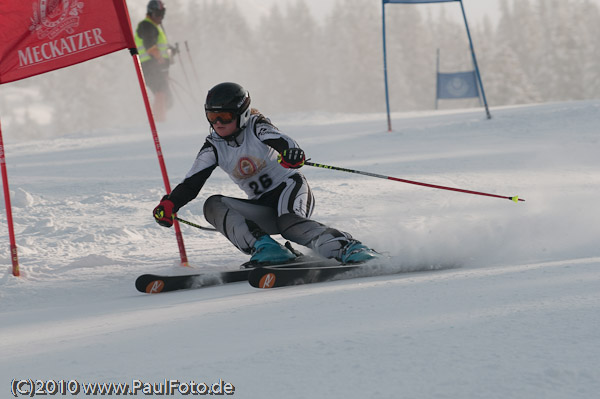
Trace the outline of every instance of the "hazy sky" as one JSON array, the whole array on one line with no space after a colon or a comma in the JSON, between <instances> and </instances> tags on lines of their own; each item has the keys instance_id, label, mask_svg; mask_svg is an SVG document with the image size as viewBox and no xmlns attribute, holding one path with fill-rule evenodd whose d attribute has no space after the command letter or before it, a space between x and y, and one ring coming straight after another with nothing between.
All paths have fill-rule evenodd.
<instances>
[{"instance_id":1,"label":"hazy sky","mask_svg":"<svg viewBox=\"0 0 600 399\"><path fill-rule=\"evenodd\" d=\"M463 3L468 21L478 22L482 20L485 15L489 16L492 22L497 21L499 13L499 4L503 1L508 0L463 0ZM282 5L291 4L298 0L238 0L240 5L246 12L250 13L254 12L263 13L267 12L274 3L278 3ZM337 0L305 0L312 10L315 16L328 14ZM462 18L459 5L452 2L445 4L400 5L387 5L386 7L421 7L425 10L429 7L434 10L440 7L446 7L450 10L456 10L457 18ZM375 4L381 4L381 0L363 0L366 1L371 1ZM600 0L592 0L592 2L600 5ZM450 11L447 15L452 15ZM508 2L512 4L513 0Z\"/></svg>"},{"instance_id":2,"label":"hazy sky","mask_svg":"<svg viewBox=\"0 0 600 399\"><path fill-rule=\"evenodd\" d=\"M478 20L487 14L494 20L499 8L498 4L504 0L463 0L463 2L468 19L473 19ZM297 0L242 0L239 4L246 3L246 7L252 7L256 10L264 12L268 11L272 4L277 3L282 5L287 4L291 4ZM304 0L310 6L315 16L322 14L328 14L337 0ZM456 12L460 14L460 8L458 4L448 3L450 4L429 4L419 5L419 7L446 7L451 6L456 8ZM414 5L388 5L385 7L394 7L401 6L414 7ZM367 1L372 1L376 4L380 4L380 0L364 0Z\"/></svg>"}]
</instances>

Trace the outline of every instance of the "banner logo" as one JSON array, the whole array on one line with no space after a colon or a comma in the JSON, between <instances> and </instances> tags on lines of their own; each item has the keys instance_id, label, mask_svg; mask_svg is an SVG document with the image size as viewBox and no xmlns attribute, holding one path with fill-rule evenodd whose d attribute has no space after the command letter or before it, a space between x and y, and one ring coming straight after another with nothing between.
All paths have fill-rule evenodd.
<instances>
[{"instance_id":1,"label":"banner logo","mask_svg":"<svg viewBox=\"0 0 600 399\"><path fill-rule=\"evenodd\" d=\"M470 88L469 83L465 81L462 77L454 77L448 81L445 87L447 91L451 96L459 98L464 96Z\"/></svg>"},{"instance_id":2,"label":"banner logo","mask_svg":"<svg viewBox=\"0 0 600 399\"><path fill-rule=\"evenodd\" d=\"M69 34L74 34L74 28L79 27L79 16L85 4L81 1L75 0L40 0L40 3L33 2L33 16L31 20L32 23L28 30L36 32L38 39L43 39L47 37L53 39L62 32L65 31Z\"/></svg>"},{"instance_id":3,"label":"banner logo","mask_svg":"<svg viewBox=\"0 0 600 399\"><path fill-rule=\"evenodd\" d=\"M0 30L2 31L0 43L0 84L6 83L66 67L99 57L126 48L135 48L135 43L128 18L125 0L0 0L0 14L4 14L5 4L10 3L9 17L0 16Z\"/></svg>"},{"instance_id":4,"label":"banner logo","mask_svg":"<svg viewBox=\"0 0 600 399\"><path fill-rule=\"evenodd\" d=\"M466 98L479 97L475 71L469 71L465 72L445 73L437 73L437 98L444 99L451 99Z\"/></svg>"},{"instance_id":5,"label":"banner logo","mask_svg":"<svg viewBox=\"0 0 600 399\"><path fill-rule=\"evenodd\" d=\"M41 0L33 5L33 15L29 29L32 33L36 34L39 41L33 45L18 49L18 59L20 68L36 65L76 54L107 43L103 36L101 28L95 27L79 32L74 29L80 27L80 16L83 12L84 5L83 1L75 0ZM63 31L67 33L59 37Z\"/></svg>"}]
</instances>

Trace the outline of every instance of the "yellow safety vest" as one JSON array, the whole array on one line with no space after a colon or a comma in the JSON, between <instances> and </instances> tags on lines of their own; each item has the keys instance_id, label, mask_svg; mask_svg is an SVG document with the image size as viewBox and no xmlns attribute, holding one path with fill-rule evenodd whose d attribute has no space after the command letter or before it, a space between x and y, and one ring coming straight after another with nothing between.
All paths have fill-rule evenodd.
<instances>
[{"instance_id":1,"label":"yellow safety vest","mask_svg":"<svg viewBox=\"0 0 600 399\"><path fill-rule=\"evenodd\" d=\"M168 44L166 35L160 25L155 23L147 16L144 21L148 21L157 28L159 34L158 36L157 45L161 55L163 58L167 59L169 58L168 49ZM136 28L135 39L136 47L137 47L140 59L140 63L141 62L149 61L152 57L144 46L142 37L140 38Z\"/></svg>"}]
</instances>

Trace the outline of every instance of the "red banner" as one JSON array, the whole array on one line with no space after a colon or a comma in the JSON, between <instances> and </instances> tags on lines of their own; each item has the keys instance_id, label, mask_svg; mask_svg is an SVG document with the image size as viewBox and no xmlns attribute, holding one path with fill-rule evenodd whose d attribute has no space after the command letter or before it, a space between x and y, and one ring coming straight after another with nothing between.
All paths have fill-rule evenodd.
<instances>
[{"instance_id":1,"label":"red banner","mask_svg":"<svg viewBox=\"0 0 600 399\"><path fill-rule=\"evenodd\" d=\"M10 82L62 68L126 48L136 48L127 11L124 0L3 0L0 3L0 84Z\"/></svg>"}]
</instances>

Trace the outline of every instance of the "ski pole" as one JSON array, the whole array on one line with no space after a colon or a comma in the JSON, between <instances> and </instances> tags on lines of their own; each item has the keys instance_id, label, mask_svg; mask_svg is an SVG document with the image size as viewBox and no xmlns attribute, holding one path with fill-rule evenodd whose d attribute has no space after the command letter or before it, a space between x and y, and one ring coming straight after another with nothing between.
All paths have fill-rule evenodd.
<instances>
[{"instance_id":1,"label":"ski pole","mask_svg":"<svg viewBox=\"0 0 600 399\"><path fill-rule=\"evenodd\" d=\"M186 102L184 102L180 95L179 88L186 94L191 97L194 102L197 101L191 95L188 91L186 91L184 86L183 86L173 78L169 77L168 80L173 94L179 102L181 106L187 115L190 120L194 120L198 117L198 113L192 112L188 107Z\"/></svg>"},{"instance_id":2,"label":"ski pole","mask_svg":"<svg viewBox=\"0 0 600 399\"><path fill-rule=\"evenodd\" d=\"M453 191L465 193L499 198L508 199L517 203L520 201L526 201L516 196L504 196L475 191L456 188L419 182L387 176L366 172L356 170L321 164L305 161L304 165L352 173L401 182L433 188Z\"/></svg>"},{"instance_id":3,"label":"ski pole","mask_svg":"<svg viewBox=\"0 0 600 399\"><path fill-rule=\"evenodd\" d=\"M176 43L175 50L177 54L179 61L179 63L183 72L187 87L191 87L190 85L190 81L188 77L186 69L182 61L181 53L179 49L179 43ZM192 94L190 94L195 103L196 101L196 100Z\"/></svg>"},{"instance_id":4,"label":"ski pole","mask_svg":"<svg viewBox=\"0 0 600 399\"><path fill-rule=\"evenodd\" d=\"M196 67L191 55L187 40L184 41L184 42L186 49L187 54L190 62L192 71L194 75L196 83L198 88L200 88L200 82L198 76Z\"/></svg>"},{"instance_id":5,"label":"ski pole","mask_svg":"<svg viewBox=\"0 0 600 399\"><path fill-rule=\"evenodd\" d=\"M211 227L207 227L196 224L195 223L184 220L178 217L175 217L175 219L182 223L186 224L199 229L209 231L217 231L217 230Z\"/></svg>"}]
</instances>

